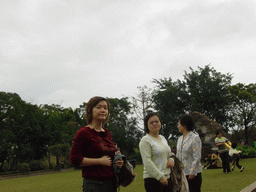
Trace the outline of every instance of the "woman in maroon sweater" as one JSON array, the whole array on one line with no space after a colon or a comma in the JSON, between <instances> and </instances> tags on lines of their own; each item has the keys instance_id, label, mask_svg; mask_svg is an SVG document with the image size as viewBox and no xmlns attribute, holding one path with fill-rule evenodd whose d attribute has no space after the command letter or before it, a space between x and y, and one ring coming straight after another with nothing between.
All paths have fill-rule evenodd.
<instances>
[{"instance_id":1,"label":"woman in maroon sweater","mask_svg":"<svg viewBox=\"0 0 256 192\"><path fill-rule=\"evenodd\" d=\"M88 125L81 128L77 133L74 139L73 144L70 155L70 159L71 163L75 166L82 166L83 188L83 192L91 191L98 192L105 192L103 191L112 192L116 192L117 188L116 183L116 179L113 168L112 164L114 157L115 153L117 150L112 140L110 132L105 128L104 129L103 125L109 118L109 110L110 106L108 101L102 97L92 97L88 103L86 109L86 117ZM123 165L123 159L117 162L117 166L121 168Z\"/></svg>"}]
</instances>

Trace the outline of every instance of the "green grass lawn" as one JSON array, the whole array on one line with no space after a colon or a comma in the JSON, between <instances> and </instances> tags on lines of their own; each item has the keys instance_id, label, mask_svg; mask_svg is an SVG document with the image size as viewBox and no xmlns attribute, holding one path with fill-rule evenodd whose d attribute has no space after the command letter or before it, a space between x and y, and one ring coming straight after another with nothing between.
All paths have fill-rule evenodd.
<instances>
[{"instance_id":1,"label":"green grass lawn","mask_svg":"<svg viewBox=\"0 0 256 192\"><path fill-rule=\"evenodd\" d=\"M82 185L81 170L74 171L70 171L38 176L31 177L27 177L0 181L0 192L64 192L78 192L82 191ZM203 180L202 188L202 192L238 192L249 185L256 181L256 158L252 159L243 159L240 164L245 167L244 172L241 173L237 168L230 174L223 174L221 169L215 169L203 170L202 176ZM135 169L137 176L134 182L130 186L123 188L121 186L121 192L144 192L144 184L142 176L143 165L137 165Z\"/></svg>"}]
</instances>

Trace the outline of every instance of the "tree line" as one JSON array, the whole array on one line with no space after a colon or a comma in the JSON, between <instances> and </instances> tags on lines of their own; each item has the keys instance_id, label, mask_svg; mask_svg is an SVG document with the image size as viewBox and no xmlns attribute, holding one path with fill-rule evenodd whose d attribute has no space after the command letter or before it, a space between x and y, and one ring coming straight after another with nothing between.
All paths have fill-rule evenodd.
<instances>
[{"instance_id":1,"label":"tree line","mask_svg":"<svg viewBox=\"0 0 256 192\"><path fill-rule=\"evenodd\" d=\"M189 72L185 72L183 80L172 81L171 77L167 78L152 80L155 86L154 89L149 89L145 86L139 88L139 93L136 97L130 98L126 97L120 98L108 98L111 105L110 112L110 120L104 126L110 130L113 139L118 145L126 156L131 157L135 155L140 139L143 135L143 127L141 121L147 112L152 111L158 111L163 120L163 135L172 140L176 140L178 135L177 122L180 115L193 111L197 111L207 116L221 125L224 130L228 132L232 131L237 140L244 138L247 145L256 137L255 129L256 117L256 83L247 84L239 83L232 85L232 80L233 76L229 73L225 74L218 72L208 64L203 68L199 67L195 70L191 68ZM50 105L46 104L36 105L23 101L17 93L0 92L0 171L5 163L10 163L14 168L18 163L27 162L34 160L39 160L51 153L57 157L64 155L70 148L75 135L82 125L86 125L85 112L86 102L82 103L77 109L67 108L54 104Z\"/></svg>"}]
</instances>

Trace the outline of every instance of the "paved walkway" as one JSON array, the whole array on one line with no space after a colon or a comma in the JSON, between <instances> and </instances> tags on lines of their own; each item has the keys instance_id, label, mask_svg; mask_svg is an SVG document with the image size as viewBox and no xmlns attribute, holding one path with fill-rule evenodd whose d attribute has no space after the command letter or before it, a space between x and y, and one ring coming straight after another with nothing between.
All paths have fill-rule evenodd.
<instances>
[{"instance_id":1,"label":"paved walkway","mask_svg":"<svg viewBox=\"0 0 256 192\"><path fill-rule=\"evenodd\" d=\"M2 175L0 176L0 180L3 180L12 179L26 177L31 177L41 175L50 174L62 172L73 170L74 170L74 166L73 168L69 168L61 169L60 171L46 170L37 171L33 171L28 174L22 174L20 173L8 175Z\"/></svg>"},{"instance_id":2,"label":"paved walkway","mask_svg":"<svg viewBox=\"0 0 256 192\"><path fill-rule=\"evenodd\" d=\"M256 192L256 182L253 183L247 187L240 191L241 192Z\"/></svg>"}]
</instances>

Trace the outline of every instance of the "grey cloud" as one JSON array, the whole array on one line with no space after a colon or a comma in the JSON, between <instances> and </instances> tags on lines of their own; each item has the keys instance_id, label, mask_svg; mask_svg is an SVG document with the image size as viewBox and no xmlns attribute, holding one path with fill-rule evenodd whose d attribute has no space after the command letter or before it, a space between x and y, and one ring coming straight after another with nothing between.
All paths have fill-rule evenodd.
<instances>
[{"instance_id":1,"label":"grey cloud","mask_svg":"<svg viewBox=\"0 0 256 192\"><path fill-rule=\"evenodd\" d=\"M109 97L118 97L132 95L137 91L137 86L150 85L153 78L161 78L170 76L174 79L182 79L185 70L190 66L196 69L197 65L203 66L211 62L213 67L217 66L217 70L234 72L232 66L238 66L245 63L251 63L253 59L250 55L255 55L254 46L249 44L255 44L255 1L227 1L223 3L211 3L205 0L199 1L119 1L115 0L111 1L96 0L92 1L21 1L0 1L0 24L1 28L0 47L0 88L5 91L15 92L34 102L45 103L56 102L68 106L76 107L93 96L98 95ZM230 58L234 53L242 58L235 57ZM230 64L224 67L223 62ZM154 4L159 6L154 9Z\"/></svg>"},{"instance_id":2,"label":"grey cloud","mask_svg":"<svg viewBox=\"0 0 256 192\"><path fill-rule=\"evenodd\" d=\"M185 46L191 44L195 44L199 46L204 46L213 45L224 42L229 41L237 37L242 38L246 38L250 37L255 36L256 27L255 2L253 1L230 1L225 3L217 4L209 4L204 1L197 1L192 3L184 9L177 11L167 11L159 15L151 21L152 25L157 22L156 20L164 21L167 28L170 31L173 42L177 46Z\"/></svg>"}]
</instances>

